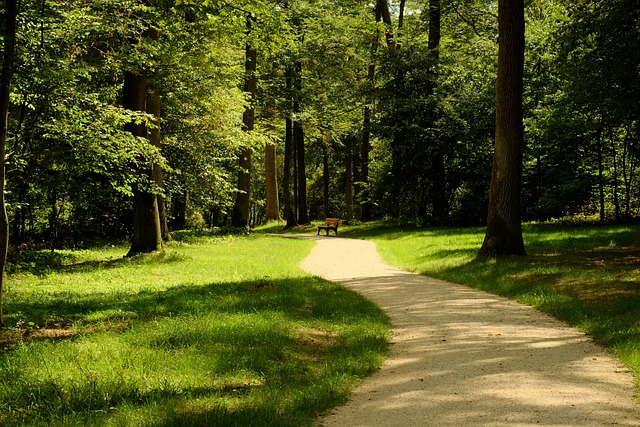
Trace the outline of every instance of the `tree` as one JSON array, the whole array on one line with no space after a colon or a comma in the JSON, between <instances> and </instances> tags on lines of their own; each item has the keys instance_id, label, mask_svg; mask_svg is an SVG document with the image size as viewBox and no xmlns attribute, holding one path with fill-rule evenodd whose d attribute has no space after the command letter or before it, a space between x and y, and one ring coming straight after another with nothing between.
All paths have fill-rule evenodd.
<instances>
[{"instance_id":1,"label":"tree","mask_svg":"<svg viewBox=\"0 0 640 427\"><path fill-rule=\"evenodd\" d=\"M486 234L479 255L526 255L522 236L520 199L521 195L522 163L524 144L523 115L523 77L525 41L524 0L500 0L498 13L499 21L499 43L496 102L496 130L491 180Z\"/></svg>"},{"instance_id":2,"label":"tree","mask_svg":"<svg viewBox=\"0 0 640 427\"><path fill-rule=\"evenodd\" d=\"M252 148L246 146L241 148L239 159L238 184L238 189L232 217L232 225L239 227L249 227L250 201L251 179ZM255 121L255 102L257 78L256 73L257 51L247 40L245 51L245 73L244 91L248 97L248 102L243 117L244 130L249 134L254 131ZM246 17L247 33L249 36L256 18L250 14Z\"/></svg>"},{"instance_id":3,"label":"tree","mask_svg":"<svg viewBox=\"0 0 640 427\"><path fill-rule=\"evenodd\" d=\"M152 173L154 164L150 164L143 158L140 166L141 179L134 187L134 211L133 232L130 249L126 256L131 256L141 253L148 253L162 249L162 237L157 195L152 187L153 179ZM146 112L147 82L145 78L130 71L125 73L125 79L123 91L123 107L134 112ZM125 126L135 137L147 138L147 130L145 124L138 119L130 122Z\"/></svg>"},{"instance_id":4,"label":"tree","mask_svg":"<svg viewBox=\"0 0 640 427\"><path fill-rule=\"evenodd\" d=\"M0 198L2 202L0 214L0 327L4 327L3 318L3 293L4 273L6 264L9 239L9 222L6 208L5 193L5 168L6 146L8 131L9 98L11 89L11 83L13 72L16 40L17 0L5 0L5 21L4 48L2 66L0 72Z\"/></svg>"}]
</instances>

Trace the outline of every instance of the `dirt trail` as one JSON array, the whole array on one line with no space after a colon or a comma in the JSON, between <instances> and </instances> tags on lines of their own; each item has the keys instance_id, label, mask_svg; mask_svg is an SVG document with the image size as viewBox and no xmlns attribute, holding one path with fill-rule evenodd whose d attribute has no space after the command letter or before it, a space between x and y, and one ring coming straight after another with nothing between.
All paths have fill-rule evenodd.
<instances>
[{"instance_id":1,"label":"dirt trail","mask_svg":"<svg viewBox=\"0 0 640 427\"><path fill-rule=\"evenodd\" d=\"M389 358L381 369L356 389L348 403L320 420L318 426L352 427L357 426L393 427L400 426L640 426L640 404L633 396L638 391L628 370L583 334L527 306L476 290L399 270L382 263L373 243L351 239L314 237L318 244L300 266L308 272L342 284L364 295L384 309L392 321L392 344Z\"/></svg>"}]
</instances>

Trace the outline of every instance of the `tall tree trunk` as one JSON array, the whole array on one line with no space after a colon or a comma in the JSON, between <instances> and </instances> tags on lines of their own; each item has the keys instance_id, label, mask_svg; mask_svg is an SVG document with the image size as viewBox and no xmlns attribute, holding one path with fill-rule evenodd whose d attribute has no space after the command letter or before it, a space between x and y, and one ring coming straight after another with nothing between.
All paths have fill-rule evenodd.
<instances>
[{"instance_id":1,"label":"tall tree trunk","mask_svg":"<svg viewBox=\"0 0 640 427\"><path fill-rule=\"evenodd\" d=\"M172 223L172 228L179 230L186 228L186 218L187 198L188 198L186 190L184 190L179 193L173 194L172 199L172 208L173 206L172 214L173 218Z\"/></svg>"},{"instance_id":2,"label":"tall tree trunk","mask_svg":"<svg viewBox=\"0 0 640 427\"><path fill-rule=\"evenodd\" d=\"M292 197L291 188L292 166L295 161L293 153L293 123L291 117L287 114L285 126L285 152L284 161L283 192L284 215L286 222L286 227L289 228L297 226L297 222L293 205L293 201ZM291 88L291 79L287 78L287 85L290 90Z\"/></svg>"},{"instance_id":3,"label":"tall tree trunk","mask_svg":"<svg viewBox=\"0 0 640 427\"><path fill-rule=\"evenodd\" d=\"M162 242L157 200L156 194L141 185L135 185L133 191L134 218L132 244L127 256L132 256L139 253L147 253L162 249ZM123 95L123 107L128 110L146 112L146 101L147 83L145 78L130 72L125 72ZM147 132L144 123L129 122L124 127L136 137L147 137ZM148 180L152 181L152 164L147 170L142 172Z\"/></svg>"},{"instance_id":4,"label":"tall tree trunk","mask_svg":"<svg viewBox=\"0 0 640 427\"><path fill-rule=\"evenodd\" d=\"M377 0L376 5L376 9L377 21L380 22L380 19L385 25L385 36L388 47L395 47L395 43L392 26L388 3L388 0Z\"/></svg>"},{"instance_id":5,"label":"tall tree trunk","mask_svg":"<svg viewBox=\"0 0 640 427\"><path fill-rule=\"evenodd\" d=\"M345 191L346 219L348 221L352 221L354 218L353 201L354 197L353 190L353 148L355 144L353 135L349 135L347 139L347 150L345 172Z\"/></svg>"},{"instance_id":6,"label":"tall tree trunk","mask_svg":"<svg viewBox=\"0 0 640 427\"><path fill-rule=\"evenodd\" d=\"M307 196L306 173L305 154L304 133L300 114L301 110L299 101L302 89L302 63L298 61L295 68L296 72L294 80L295 89L294 106L293 139L296 152L297 180L297 192L298 224L306 224L310 223L307 208Z\"/></svg>"},{"instance_id":7,"label":"tall tree trunk","mask_svg":"<svg viewBox=\"0 0 640 427\"><path fill-rule=\"evenodd\" d=\"M7 257L9 236L9 224L4 193L6 176L5 171L6 144L8 132L8 120L10 89L13 72L16 40L17 0L5 0L5 9L4 14L5 22L4 49L2 65L0 72L0 196L2 200L2 205L0 223L0 327L4 327L3 314L3 293L4 275Z\"/></svg>"},{"instance_id":8,"label":"tall tree trunk","mask_svg":"<svg viewBox=\"0 0 640 427\"><path fill-rule=\"evenodd\" d=\"M232 225L238 227L249 227L250 204L251 174L252 151L250 147L243 147L239 157L238 188L232 218ZM256 75L257 51L247 42L245 50L245 74L244 92L248 94L249 102L243 115L244 130L247 132L252 132L254 128L255 118ZM250 15L247 18L247 32L250 32L255 18Z\"/></svg>"},{"instance_id":9,"label":"tall tree trunk","mask_svg":"<svg viewBox=\"0 0 640 427\"><path fill-rule=\"evenodd\" d=\"M368 104L364 109L363 130L363 136L361 148L361 159L360 178L361 182L360 186L361 214L361 221L371 221L371 208L369 194L369 157L371 149L371 108ZM370 71L375 67L371 64Z\"/></svg>"},{"instance_id":10,"label":"tall tree trunk","mask_svg":"<svg viewBox=\"0 0 640 427\"><path fill-rule=\"evenodd\" d=\"M363 221L371 221L371 209L369 197L369 157L371 149L371 132L372 96L367 94L363 115L363 130L360 157L360 166L358 195L360 200L360 219ZM372 91L375 84L375 55L378 43L378 36L371 44L371 55L370 64L368 70L368 81ZM381 3L386 6L386 2L378 1L376 8L376 20L380 23L381 15Z\"/></svg>"},{"instance_id":11,"label":"tall tree trunk","mask_svg":"<svg viewBox=\"0 0 640 427\"><path fill-rule=\"evenodd\" d=\"M157 200L161 234L162 239L167 240L171 240L171 236L167 220L166 205L166 200L162 170L158 164L152 164L152 172L153 180L160 194L157 194ZM153 115L153 128L149 130L148 135L150 144L159 150L161 145L160 118L160 97L157 88L147 94L146 112Z\"/></svg>"},{"instance_id":12,"label":"tall tree trunk","mask_svg":"<svg viewBox=\"0 0 640 427\"><path fill-rule=\"evenodd\" d=\"M525 255L521 224L521 194L522 164L524 144L523 127L523 75L525 40L524 0L499 0L499 43L496 102L496 131L490 191L486 234L479 255Z\"/></svg>"},{"instance_id":13,"label":"tall tree trunk","mask_svg":"<svg viewBox=\"0 0 640 427\"><path fill-rule=\"evenodd\" d=\"M598 162L598 173L599 193L600 215L600 221L604 223L606 219L605 204L605 195L603 153L602 137L603 129L603 120L601 116L599 127L596 134L596 139Z\"/></svg>"},{"instance_id":14,"label":"tall tree trunk","mask_svg":"<svg viewBox=\"0 0 640 427\"><path fill-rule=\"evenodd\" d=\"M621 218L621 214L619 198L618 168L618 160L617 149L616 144L611 134L610 139L612 143L612 149L613 171L613 191L614 209L616 222L620 222Z\"/></svg>"},{"instance_id":15,"label":"tall tree trunk","mask_svg":"<svg viewBox=\"0 0 640 427\"><path fill-rule=\"evenodd\" d=\"M436 125L437 117L437 111L433 111L432 115L434 122L430 124L434 131L432 143L434 148L434 152L432 158L432 169L431 173L432 189L432 216L434 221L441 224L447 222L449 214L449 202L446 187L446 170L445 163L446 159L445 152L445 148L443 142L439 140L440 135ZM435 73L431 76L432 80L429 96L434 96L435 90L439 75L439 51L441 36L441 4L440 0L430 0L429 5L429 31L428 48L435 63Z\"/></svg>"},{"instance_id":16,"label":"tall tree trunk","mask_svg":"<svg viewBox=\"0 0 640 427\"><path fill-rule=\"evenodd\" d=\"M280 212L278 194L276 151L276 145L268 142L265 146L265 176L266 198L266 221L279 220L280 218Z\"/></svg>"},{"instance_id":17,"label":"tall tree trunk","mask_svg":"<svg viewBox=\"0 0 640 427\"><path fill-rule=\"evenodd\" d=\"M269 142L265 145L264 156L266 206L266 215L265 220L268 221L280 220L280 209L278 193L276 143ZM265 115L269 121L268 127L270 131L274 131L276 127L272 124L276 118L275 105L275 100L271 99L268 103Z\"/></svg>"},{"instance_id":18,"label":"tall tree trunk","mask_svg":"<svg viewBox=\"0 0 640 427\"><path fill-rule=\"evenodd\" d=\"M328 149L326 146L323 155L323 210L324 218L330 217L329 202L329 186L330 182L329 171L329 154Z\"/></svg>"}]
</instances>

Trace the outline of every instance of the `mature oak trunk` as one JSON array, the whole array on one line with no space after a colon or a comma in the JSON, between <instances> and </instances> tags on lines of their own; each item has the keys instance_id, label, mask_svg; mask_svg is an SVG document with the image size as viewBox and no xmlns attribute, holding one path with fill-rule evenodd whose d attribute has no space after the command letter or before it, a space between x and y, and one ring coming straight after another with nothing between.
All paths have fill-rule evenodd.
<instances>
[{"instance_id":1,"label":"mature oak trunk","mask_svg":"<svg viewBox=\"0 0 640 427\"><path fill-rule=\"evenodd\" d=\"M252 151L250 147L243 147L239 157L238 188L232 218L232 225L239 227L249 227L250 203L251 171L251 165ZM255 119L256 75L256 71L257 51L247 42L245 52L245 74L244 92L248 94L249 98L249 103L244 111L243 118L244 130L247 132L252 132L254 128ZM255 18L250 15L247 18L247 31L251 31L252 26Z\"/></svg>"},{"instance_id":2,"label":"mature oak trunk","mask_svg":"<svg viewBox=\"0 0 640 427\"><path fill-rule=\"evenodd\" d=\"M5 20L4 51L1 71L0 72L0 195L2 202L0 224L0 327L4 326L3 319L3 294L4 274L7 258L9 235L9 224L4 193L5 185L5 165L6 145L8 130L8 118L10 89L13 72L13 66L15 54L17 10L17 0L5 0Z\"/></svg>"},{"instance_id":3,"label":"mature oak trunk","mask_svg":"<svg viewBox=\"0 0 640 427\"><path fill-rule=\"evenodd\" d=\"M162 242L157 197L148 187L148 185L135 185L133 189L134 195L133 201L134 209L132 244L127 256L132 256L139 253L147 253L162 249ZM147 83L145 78L130 72L125 72L123 94L123 107L128 110L146 112L146 101ZM137 137L147 137L147 131L144 123L128 122L124 128ZM143 172L148 180L152 181L152 165L149 165L148 170Z\"/></svg>"},{"instance_id":4,"label":"mature oak trunk","mask_svg":"<svg viewBox=\"0 0 640 427\"><path fill-rule=\"evenodd\" d=\"M496 130L486 233L479 255L525 255L521 224L521 210L520 206L521 194L522 161L524 148L522 99L523 95L523 72L525 41L524 0L499 0L499 43L496 104Z\"/></svg>"}]
</instances>

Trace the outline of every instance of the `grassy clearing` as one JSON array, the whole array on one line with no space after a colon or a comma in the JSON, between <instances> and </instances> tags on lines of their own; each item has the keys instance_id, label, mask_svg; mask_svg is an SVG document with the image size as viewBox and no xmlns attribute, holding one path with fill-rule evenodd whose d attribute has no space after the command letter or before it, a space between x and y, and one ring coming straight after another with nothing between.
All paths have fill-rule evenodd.
<instances>
[{"instance_id":1,"label":"grassy clearing","mask_svg":"<svg viewBox=\"0 0 640 427\"><path fill-rule=\"evenodd\" d=\"M218 238L182 236L181 241L170 245L166 253L123 259L127 247L112 247L97 251L61 253L47 268L40 261L23 261L28 270L8 277L5 311L10 328L2 331L0 353L0 426L309 426L317 414L345 400L352 385L379 366L386 350L388 321L378 308L351 291L302 273L296 265L309 252L312 242L261 236Z\"/></svg>"},{"instance_id":2,"label":"grassy clearing","mask_svg":"<svg viewBox=\"0 0 640 427\"><path fill-rule=\"evenodd\" d=\"M640 386L640 227L636 225L591 225L575 226L548 224L527 224L523 230L528 256L496 259L475 259L484 237L484 228L445 228L419 229L374 223L364 226L344 230L343 235L374 240L382 257L388 262L401 268L438 278L468 285L515 299L544 311L592 335L595 340L612 351L634 372Z\"/></svg>"}]
</instances>

